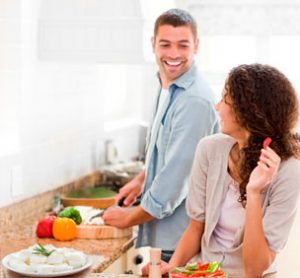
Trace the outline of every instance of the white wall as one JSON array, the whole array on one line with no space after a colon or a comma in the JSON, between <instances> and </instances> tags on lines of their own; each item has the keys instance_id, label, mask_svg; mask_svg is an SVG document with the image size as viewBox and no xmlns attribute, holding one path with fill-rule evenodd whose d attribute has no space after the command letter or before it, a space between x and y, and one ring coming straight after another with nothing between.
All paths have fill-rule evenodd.
<instances>
[{"instance_id":1,"label":"white wall","mask_svg":"<svg viewBox=\"0 0 300 278\"><path fill-rule=\"evenodd\" d=\"M138 120L142 115L141 103L142 99L144 74L141 65L103 65L87 63L65 63L54 61L42 61L38 59L37 46L37 34L40 0L0 0L0 7L0 186L0 207L58 186L98 169L100 165L104 163L104 141L113 137L119 150L119 160L127 160L138 154L138 140L139 128L137 124ZM123 128L111 131L105 133L104 126L111 117L114 121L113 113L108 113L110 108L114 109L117 103L110 102L112 92L115 100L121 99L122 103L117 105L122 106L128 106L123 117L127 116L136 120ZM126 82L117 87L118 93L108 90L124 80L125 75Z\"/></svg>"}]
</instances>

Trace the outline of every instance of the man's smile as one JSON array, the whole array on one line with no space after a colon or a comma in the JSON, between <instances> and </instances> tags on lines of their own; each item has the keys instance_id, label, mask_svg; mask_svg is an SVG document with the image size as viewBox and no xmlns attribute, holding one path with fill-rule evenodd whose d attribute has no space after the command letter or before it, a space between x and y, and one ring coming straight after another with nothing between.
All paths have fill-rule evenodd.
<instances>
[{"instance_id":1,"label":"man's smile","mask_svg":"<svg viewBox=\"0 0 300 278\"><path fill-rule=\"evenodd\" d=\"M183 63L181 62L183 61L164 61L166 65L167 64L169 66L178 66Z\"/></svg>"}]
</instances>

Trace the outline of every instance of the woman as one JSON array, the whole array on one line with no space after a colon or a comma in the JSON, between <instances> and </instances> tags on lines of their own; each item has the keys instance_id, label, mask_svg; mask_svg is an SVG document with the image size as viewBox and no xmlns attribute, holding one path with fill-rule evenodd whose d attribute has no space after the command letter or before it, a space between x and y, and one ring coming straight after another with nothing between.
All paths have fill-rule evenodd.
<instances>
[{"instance_id":1,"label":"woman","mask_svg":"<svg viewBox=\"0 0 300 278\"><path fill-rule=\"evenodd\" d=\"M226 271L230 277L276 277L276 256L283 248L286 243L295 216L300 188L299 138L295 131L299 113L297 95L289 80L278 70L270 66L258 64L238 66L230 72L223 91L221 101L215 106L220 116L222 134L214 135L202 139L198 145L192 170L189 193L186 206L190 221L169 263L163 265L162 271L165 272L174 267L184 265L191 259L205 262L220 261L222 269ZM263 142L269 136L272 140L270 147L263 148ZM198 254L198 258L192 258Z\"/></svg>"}]
</instances>

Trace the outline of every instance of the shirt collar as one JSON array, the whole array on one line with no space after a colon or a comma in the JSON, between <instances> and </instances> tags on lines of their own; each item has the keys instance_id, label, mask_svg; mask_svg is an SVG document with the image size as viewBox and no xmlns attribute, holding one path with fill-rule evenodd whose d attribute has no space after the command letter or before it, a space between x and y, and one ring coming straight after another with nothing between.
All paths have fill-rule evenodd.
<instances>
[{"instance_id":1,"label":"shirt collar","mask_svg":"<svg viewBox=\"0 0 300 278\"><path fill-rule=\"evenodd\" d=\"M173 85L177 86L175 87L180 87L184 89L187 89L194 80L194 77L196 73L197 69L195 63L193 63L189 69L170 84L170 88ZM160 81L160 76L158 71L157 75Z\"/></svg>"}]
</instances>

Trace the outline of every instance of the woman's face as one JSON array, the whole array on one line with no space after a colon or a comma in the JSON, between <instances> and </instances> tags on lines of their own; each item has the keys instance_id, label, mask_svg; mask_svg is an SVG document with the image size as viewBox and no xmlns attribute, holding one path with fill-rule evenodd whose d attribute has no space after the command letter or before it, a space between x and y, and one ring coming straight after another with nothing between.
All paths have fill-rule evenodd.
<instances>
[{"instance_id":1,"label":"woman's face","mask_svg":"<svg viewBox=\"0 0 300 278\"><path fill-rule=\"evenodd\" d=\"M221 100L217 103L215 107L219 114L220 119L221 131L221 132L230 136L238 140L243 139L241 140L247 139L249 133L246 130L246 129L241 126L238 122L232 106L232 101L229 95L226 90L226 88L224 88L222 93L222 97Z\"/></svg>"}]
</instances>

